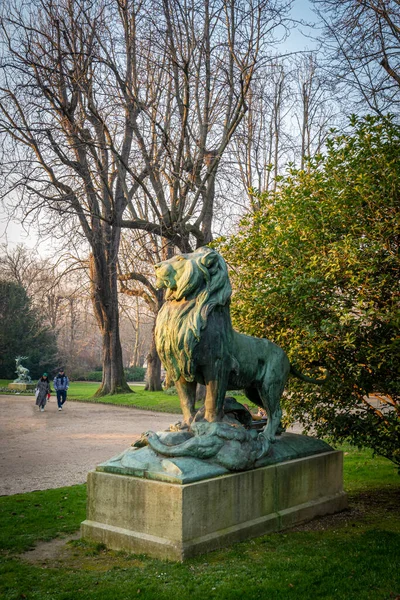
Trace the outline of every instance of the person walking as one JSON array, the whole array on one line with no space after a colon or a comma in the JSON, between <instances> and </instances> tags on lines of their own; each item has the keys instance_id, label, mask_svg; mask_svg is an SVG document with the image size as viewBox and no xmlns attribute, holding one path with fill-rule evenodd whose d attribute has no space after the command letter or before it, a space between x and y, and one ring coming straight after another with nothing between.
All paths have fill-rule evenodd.
<instances>
[{"instance_id":1,"label":"person walking","mask_svg":"<svg viewBox=\"0 0 400 600\"><path fill-rule=\"evenodd\" d=\"M50 395L50 384L49 379L47 373L43 373L42 377L39 380L36 385L36 404L41 412L43 412L48 398Z\"/></svg>"},{"instance_id":2,"label":"person walking","mask_svg":"<svg viewBox=\"0 0 400 600\"><path fill-rule=\"evenodd\" d=\"M58 410L61 411L64 403L66 402L67 395L67 391L69 387L69 381L67 376L66 376L63 368L60 368L58 373L54 379L53 383L55 391L57 396Z\"/></svg>"}]
</instances>

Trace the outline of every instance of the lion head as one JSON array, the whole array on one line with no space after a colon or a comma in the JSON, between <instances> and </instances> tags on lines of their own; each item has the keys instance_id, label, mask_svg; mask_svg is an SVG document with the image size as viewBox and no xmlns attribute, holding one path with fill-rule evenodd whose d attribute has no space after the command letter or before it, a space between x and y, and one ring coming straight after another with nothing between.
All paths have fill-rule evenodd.
<instances>
[{"instance_id":1,"label":"lion head","mask_svg":"<svg viewBox=\"0 0 400 600\"><path fill-rule=\"evenodd\" d=\"M157 317L155 332L155 339L158 353L171 378L175 381L182 375L187 381L194 381L195 366L193 359L193 351L200 339L201 334L207 324L208 316L215 306L224 306L228 304L231 294L231 288L226 265L224 259L214 250L203 246L192 253L178 255L155 265L156 277L156 288L167 288L166 301Z\"/></svg>"}]
</instances>

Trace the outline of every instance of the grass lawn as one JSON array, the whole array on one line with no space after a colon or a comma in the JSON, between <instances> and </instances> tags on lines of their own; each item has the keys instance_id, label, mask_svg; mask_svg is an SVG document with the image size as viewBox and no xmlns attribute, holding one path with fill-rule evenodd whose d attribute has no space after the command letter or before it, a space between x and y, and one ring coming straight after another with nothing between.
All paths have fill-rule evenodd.
<instances>
[{"instance_id":1,"label":"grass lawn","mask_svg":"<svg viewBox=\"0 0 400 600\"><path fill-rule=\"evenodd\" d=\"M70 400L118 405L129 406L149 410L154 410L162 412L181 413L179 399L176 394L171 395L163 391L155 392L145 391L143 386L135 385L131 387L133 394L117 394L100 398L95 398L94 395L99 387L99 383L83 382L72 382L68 391L68 399Z\"/></svg>"},{"instance_id":2,"label":"grass lawn","mask_svg":"<svg viewBox=\"0 0 400 600\"><path fill-rule=\"evenodd\" d=\"M89 382L71 382L68 392L68 401L75 401L119 405L127 406L150 410L180 414L181 412L179 400L177 394L171 395L164 391L158 392L154 392L144 391L144 386L132 385L133 394L117 394L100 398L95 398L94 395L99 387L99 383ZM10 380L0 380L0 393L4 394L8 393L6 389ZM23 395L32 395L32 392Z\"/></svg>"},{"instance_id":3,"label":"grass lawn","mask_svg":"<svg viewBox=\"0 0 400 600\"><path fill-rule=\"evenodd\" d=\"M400 480L394 465L382 458L373 458L369 451L359 451L345 446L345 489L349 492L350 510L281 533L271 534L190 560L183 564L166 562L128 554L108 551L100 545L90 545L77 540L68 543L60 553L55 550L46 555L39 553L31 563L21 554L40 540L49 540L75 531L85 516L86 489L84 485L0 498L0 598L5 600L42 599L68 600L72 598L102 600L126 600L134 598L169 600L176 597L180 600L228 599L241 600L266 599L387 600L400 598L400 521L399 508Z\"/></svg>"},{"instance_id":4,"label":"grass lawn","mask_svg":"<svg viewBox=\"0 0 400 600\"><path fill-rule=\"evenodd\" d=\"M68 392L68 401L75 401L108 404L138 408L145 410L155 410L155 411L181 414L180 402L177 394L163 391L157 392L144 391L144 385L132 385L130 386L134 393L130 394L117 394L98 398L93 396L99 387L99 383L91 382L71 382ZM10 380L0 380L0 394L10 394L7 390L7 386ZM257 407L247 400L249 406L257 410ZM21 394L33 396L33 392L28 392ZM241 394L235 393L235 397L239 397Z\"/></svg>"}]
</instances>

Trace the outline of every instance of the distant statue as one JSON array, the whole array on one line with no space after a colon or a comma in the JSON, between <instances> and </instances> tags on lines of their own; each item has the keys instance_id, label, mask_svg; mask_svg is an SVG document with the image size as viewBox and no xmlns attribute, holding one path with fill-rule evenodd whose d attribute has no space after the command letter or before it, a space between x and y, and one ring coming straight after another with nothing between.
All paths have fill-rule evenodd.
<instances>
[{"instance_id":1,"label":"distant statue","mask_svg":"<svg viewBox=\"0 0 400 600\"><path fill-rule=\"evenodd\" d=\"M321 384L323 380L315 380L304 376L291 365L285 352L278 346L267 339L256 338L238 333L232 327L229 309L231 290L226 264L221 255L211 248L203 247L192 253L179 255L155 265L157 288L166 288L166 300L157 317L155 335L157 350L162 361L179 394L183 416L182 429L191 429L192 421L204 420L210 423L227 421L224 411L224 403L227 390L243 389L249 400L265 410L268 417L266 425L258 440L258 454L265 455L279 430L282 413L280 399L290 373L308 382ZM199 382L207 387L203 412L195 412L196 387Z\"/></svg>"},{"instance_id":2,"label":"distant statue","mask_svg":"<svg viewBox=\"0 0 400 600\"><path fill-rule=\"evenodd\" d=\"M14 383L29 383L31 382L31 378L29 374L29 369L26 368L22 366L21 362L28 359L28 357L24 356L19 356L15 358L16 362L16 369L15 371L18 376L14 381Z\"/></svg>"}]
</instances>

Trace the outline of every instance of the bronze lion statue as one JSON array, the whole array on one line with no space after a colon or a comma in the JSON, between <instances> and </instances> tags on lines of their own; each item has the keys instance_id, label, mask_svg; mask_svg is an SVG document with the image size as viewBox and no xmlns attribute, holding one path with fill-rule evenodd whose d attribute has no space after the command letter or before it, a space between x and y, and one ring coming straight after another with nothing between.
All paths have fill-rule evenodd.
<instances>
[{"instance_id":1,"label":"bronze lion statue","mask_svg":"<svg viewBox=\"0 0 400 600\"><path fill-rule=\"evenodd\" d=\"M291 372L302 379L314 383L321 382L301 375L290 364L288 357L280 347L267 339L256 338L238 333L232 327L229 306L232 291L225 262L216 251L203 246L192 253L178 255L155 265L157 289L166 288L166 300L157 317L155 331L156 347L162 362L178 391L183 415L183 426L189 428L196 414L195 403L197 383L206 385L204 419L209 422L222 421L224 414L223 408L226 390L244 389L246 396L258 406L265 408L269 420L262 434L265 452L274 439L282 416L280 401L287 380Z\"/></svg>"}]
</instances>

